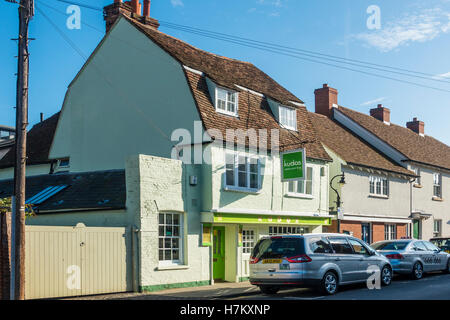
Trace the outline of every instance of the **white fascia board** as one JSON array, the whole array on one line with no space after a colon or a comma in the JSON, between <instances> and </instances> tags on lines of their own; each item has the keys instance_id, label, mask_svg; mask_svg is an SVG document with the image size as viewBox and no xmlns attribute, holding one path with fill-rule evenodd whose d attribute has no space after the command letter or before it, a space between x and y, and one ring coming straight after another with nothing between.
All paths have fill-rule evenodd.
<instances>
[{"instance_id":1,"label":"white fascia board","mask_svg":"<svg viewBox=\"0 0 450 320\"><path fill-rule=\"evenodd\" d=\"M264 94L257 92L247 88L243 87L239 85L235 84L235 86L239 89L243 91L246 91L250 93L258 96L263 98L265 97Z\"/></svg>"},{"instance_id":2,"label":"white fascia board","mask_svg":"<svg viewBox=\"0 0 450 320\"><path fill-rule=\"evenodd\" d=\"M344 214L344 219L342 220L349 221L371 222L397 223L412 223L412 219L408 217L408 218L396 216L370 216L358 215L354 215L347 213Z\"/></svg>"},{"instance_id":3,"label":"white fascia board","mask_svg":"<svg viewBox=\"0 0 450 320\"><path fill-rule=\"evenodd\" d=\"M186 69L186 70L201 76L204 76L204 73L203 72L189 67L185 65L183 65L184 69Z\"/></svg>"},{"instance_id":4,"label":"white fascia board","mask_svg":"<svg viewBox=\"0 0 450 320\"><path fill-rule=\"evenodd\" d=\"M338 109L334 109L334 119L341 124L357 135L365 141L384 154L388 157L392 159L401 166L406 168L405 161L409 159L394 148L366 129L345 115Z\"/></svg>"},{"instance_id":5,"label":"white fascia board","mask_svg":"<svg viewBox=\"0 0 450 320\"><path fill-rule=\"evenodd\" d=\"M243 209L223 208L211 209L211 213L217 213L244 214L259 215L282 216L289 216L308 217L312 217L331 218L335 216L325 214L321 214L313 212L309 212L287 211L279 211L267 210L247 209L241 208Z\"/></svg>"},{"instance_id":6,"label":"white fascia board","mask_svg":"<svg viewBox=\"0 0 450 320\"><path fill-rule=\"evenodd\" d=\"M289 103L295 106L300 107L305 107L307 106L303 103L300 103L292 101L288 101Z\"/></svg>"}]
</instances>

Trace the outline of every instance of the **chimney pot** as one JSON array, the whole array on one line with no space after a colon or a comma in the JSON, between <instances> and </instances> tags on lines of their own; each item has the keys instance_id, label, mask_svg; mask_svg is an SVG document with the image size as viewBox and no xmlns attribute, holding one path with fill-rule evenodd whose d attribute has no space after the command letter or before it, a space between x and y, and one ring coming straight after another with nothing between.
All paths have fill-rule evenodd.
<instances>
[{"instance_id":1,"label":"chimney pot","mask_svg":"<svg viewBox=\"0 0 450 320\"><path fill-rule=\"evenodd\" d=\"M116 21L121 15L126 16L139 22L155 29L158 29L160 25L158 20L150 17L151 0L144 0L144 4L142 5L139 0L131 0L123 2L122 0L114 0L114 2L104 7L104 19L106 23L106 32L110 32L109 31ZM142 15L142 8L144 9Z\"/></svg>"},{"instance_id":2,"label":"chimney pot","mask_svg":"<svg viewBox=\"0 0 450 320\"><path fill-rule=\"evenodd\" d=\"M328 86L328 84L323 84L323 87L315 90L315 112L326 116L330 118L332 117L332 108L338 105L338 91L335 89Z\"/></svg>"},{"instance_id":3,"label":"chimney pot","mask_svg":"<svg viewBox=\"0 0 450 320\"><path fill-rule=\"evenodd\" d=\"M383 122L387 124L390 124L390 109L385 107L384 108L382 104L378 104L377 108L371 109L370 111L370 115L378 120Z\"/></svg>"},{"instance_id":4,"label":"chimney pot","mask_svg":"<svg viewBox=\"0 0 450 320\"><path fill-rule=\"evenodd\" d=\"M44 115L41 111L40 116L40 122L43 122L44 120Z\"/></svg>"}]
</instances>

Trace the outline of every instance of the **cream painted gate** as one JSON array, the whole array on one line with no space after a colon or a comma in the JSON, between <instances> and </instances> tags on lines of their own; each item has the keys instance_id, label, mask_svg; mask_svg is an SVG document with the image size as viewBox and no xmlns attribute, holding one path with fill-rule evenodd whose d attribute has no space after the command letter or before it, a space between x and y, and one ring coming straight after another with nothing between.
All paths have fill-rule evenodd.
<instances>
[{"instance_id":1,"label":"cream painted gate","mask_svg":"<svg viewBox=\"0 0 450 320\"><path fill-rule=\"evenodd\" d=\"M86 227L81 223L74 227L38 226L26 226L26 272L25 295L27 299L73 296L127 291L127 273L126 238L127 234L125 228L96 228Z\"/></svg>"}]
</instances>

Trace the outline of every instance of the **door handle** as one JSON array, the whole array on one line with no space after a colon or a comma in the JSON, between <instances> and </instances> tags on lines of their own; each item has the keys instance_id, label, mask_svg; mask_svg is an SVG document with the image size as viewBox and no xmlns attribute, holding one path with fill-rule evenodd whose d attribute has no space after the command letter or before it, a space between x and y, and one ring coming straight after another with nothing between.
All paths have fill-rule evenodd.
<instances>
[{"instance_id":1,"label":"door handle","mask_svg":"<svg viewBox=\"0 0 450 320\"><path fill-rule=\"evenodd\" d=\"M341 258L335 258L335 261L341 261Z\"/></svg>"},{"instance_id":2,"label":"door handle","mask_svg":"<svg viewBox=\"0 0 450 320\"><path fill-rule=\"evenodd\" d=\"M277 270L275 269L268 269L269 272L275 272Z\"/></svg>"}]
</instances>

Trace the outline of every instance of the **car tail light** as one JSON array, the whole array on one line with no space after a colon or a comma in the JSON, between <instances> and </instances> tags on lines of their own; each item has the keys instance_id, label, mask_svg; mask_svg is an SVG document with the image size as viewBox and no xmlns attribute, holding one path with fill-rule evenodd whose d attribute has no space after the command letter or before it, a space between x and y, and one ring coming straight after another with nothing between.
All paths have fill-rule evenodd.
<instances>
[{"instance_id":1,"label":"car tail light","mask_svg":"<svg viewBox=\"0 0 450 320\"><path fill-rule=\"evenodd\" d=\"M251 257L249 263L251 264L255 264L259 262L259 258L255 257Z\"/></svg>"},{"instance_id":2,"label":"car tail light","mask_svg":"<svg viewBox=\"0 0 450 320\"><path fill-rule=\"evenodd\" d=\"M394 259L399 260L404 259L403 255L399 254L389 254L385 256L389 259Z\"/></svg>"},{"instance_id":3,"label":"car tail light","mask_svg":"<svg viewBox=\"0 0 450 320\"><path fill-rule=\"evenodd\" d=\"M286 259L288 262L293 263L302 263L311 262L312 260L308 255L304 254L305 255L300 255L287 258Z\"/></svg>"}]
</instances>

